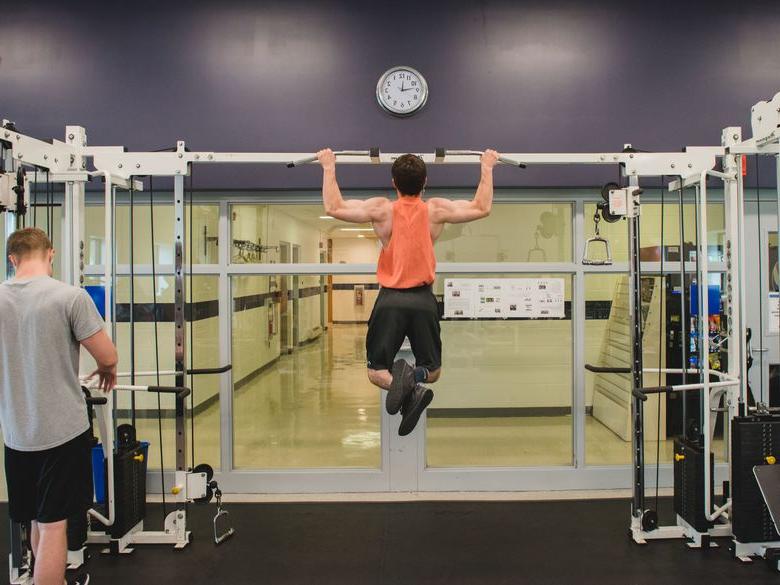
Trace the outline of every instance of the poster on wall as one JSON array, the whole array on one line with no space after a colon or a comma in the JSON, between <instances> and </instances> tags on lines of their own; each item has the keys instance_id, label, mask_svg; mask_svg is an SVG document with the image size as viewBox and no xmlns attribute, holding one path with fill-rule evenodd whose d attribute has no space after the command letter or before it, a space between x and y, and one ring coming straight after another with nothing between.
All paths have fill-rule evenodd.
<instances>
[{"instance_id":1,"label":"poster on wall","mask_svg":"<svg viewBox=\"0 0 780 585\"><path fill-rule=\"evenodd\" d=\"M561 318L565 317L564 280L557 278L543 279L446 279L444 290L444 318L497 319L522 319Z\"/></svg>"},{"instance_id":2,"label":"poster on wall","mask_svg":"<svg viewBox=\"0 0 780 585\"><path fill-rule=\"evenodd\" d=\"M473 299L474 295L475 281L467 279L445 279L444 302L444 318L471 318L473 314Z\"/></svg>"}]
</instances>

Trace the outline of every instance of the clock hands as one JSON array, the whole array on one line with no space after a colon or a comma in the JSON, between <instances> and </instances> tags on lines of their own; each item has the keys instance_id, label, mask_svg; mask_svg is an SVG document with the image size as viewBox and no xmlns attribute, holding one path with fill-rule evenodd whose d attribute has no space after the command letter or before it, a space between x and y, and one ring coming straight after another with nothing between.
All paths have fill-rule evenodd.
<instances>
[{"instance_id":1,"label":"clock hands","mask_svg":"<svg viewBox=\"0 0 780 585\"><path fill-rule=\"evenodd\" d=\"M405 83L405 81L402 81L402 85L400 89L401 93L402 92L406 91L406 89L404 89Z\"/></svg>"}]
</instances>

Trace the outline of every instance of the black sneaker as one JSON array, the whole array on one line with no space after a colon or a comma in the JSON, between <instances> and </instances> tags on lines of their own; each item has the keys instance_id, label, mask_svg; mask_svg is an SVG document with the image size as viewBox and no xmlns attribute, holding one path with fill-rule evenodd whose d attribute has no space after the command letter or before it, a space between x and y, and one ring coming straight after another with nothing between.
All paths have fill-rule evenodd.
<instances>
[{"instance_id":1,"label":"black sneaker","mask_svg":"<svg viewBox=\"0 0 780 585\"><path fill-rule=\"evenodd\" d=\"M434 398L434 394L432 390L426 387L421 384L417 384L412 392L404 403L401 409L402 419L399 429L399 435L404 437L413 431L417 424L421 415Z\"/></svg>"},{"instance_id":2,"label":"black sneaker","mask_svg":"<svg viewBox=\"0 0 780 585\"><path fill-rule=\"evenodd\" d=\"M389 414L393 415L399 412L406 399L415 387L414 374L414 370L404 359L399 359L393 364L391 372L393 380L386 396L386 409Z\"/></svg>"},{"instance_id":3,"label":"black sneaker","mask_svg":"<svg viewBox=\"0 0 780 585\"><path fill-rule=\"evenodd\" d=\"M90 577L88 573L81 573L72 580L66 582L69 585L88 585L90 582Z\"/></svg>"}]
</instances>

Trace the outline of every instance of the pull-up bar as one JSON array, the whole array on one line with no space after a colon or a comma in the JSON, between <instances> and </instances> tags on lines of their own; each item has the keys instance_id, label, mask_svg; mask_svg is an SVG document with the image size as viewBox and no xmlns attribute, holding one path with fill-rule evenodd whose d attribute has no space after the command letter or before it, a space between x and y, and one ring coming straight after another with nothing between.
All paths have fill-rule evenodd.
<instances>
[{"instance_id":1,"label":"pull-up bar","mask_svg":"<svg viewBox=\"0 0 780 585\"><path fill-rule=\"evenodd\" d=\"M444 162L447 156L476 156L481 157L483 153L482 151L472 150L448 150L440 147L435 149L435 162ZM498 159L501 163L522 168L526 168L526 164L504 156L499 156Z\"/></svg>"},{"instance_id":2,"label":"pull-up bar","mask_svg":"<svg viewBox=\"0 0 780 585\"><path fill-rule=\"evenodd\" d=\"M373 164L379 164L380 149L377 147L373 147L368 150L356 150L334 151L335 157L368 156ZM290 168L307 164L317 161L317 155L312 155L307 157L306 157L287 163L287 167Z\"/></svg>"},{"instance_id":3,"label":"pull-up bar","mask_svg":"<svg viewBox=\"0 0 780 585\"><path fill-rule=\"evenodd\" d=\"M368 150L354 150L334 151L335 157L369 157L372 164L381 164L379 147L373 147ZM472 150L450 150L440 147L435 148L433 163L444 163L447 156L472 156L481 157L484 151ZM317 157L315 154L288 162L287 167L292 168L317 161ZM526 164L504 156L499 156L499 162L509 165L521 168L526 168Z\"/></svg>"}]
</instances>

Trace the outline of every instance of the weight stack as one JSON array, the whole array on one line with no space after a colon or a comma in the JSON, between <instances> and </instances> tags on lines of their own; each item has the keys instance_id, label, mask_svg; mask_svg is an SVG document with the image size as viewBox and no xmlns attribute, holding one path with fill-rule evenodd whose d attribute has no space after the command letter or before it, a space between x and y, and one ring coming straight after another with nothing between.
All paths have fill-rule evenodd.
<instances>
[{"instance_id":1,"label":"weight stack","mask_svg":"<svg viewBox=\"0 0 780 585\"><path fill-rule=\"evenodd\" d=\"M766 464L766 457L780 455L780 417L771 415L737 417L733 419L732 430L732 463L733 467L732 490L732 515L733 533L737 541L744 543L767 542L780 541L780 536L775 529L753 471L754 466Z\"/></svg>"},{"instance_id":2,"label":"weight stack","mask_svg":"<svg viewBox=\"0 0 780 585\"><path fill-rule=\"evenodd\" d=\"M115 522L109 532L113 538L122 538L128 531L145 518L147 458L148 443L136 443L133 447L120 450L115 455L114 463L115 491Z\"/></svg>"},{"instance_id":3,"label":"weight stack","mask_svg":"<svg viewBox=\"0 0 780 585\"><path fill-rule=\"evenodd\" d=\"M713 522L707 520L705 516L704 485L704 450L701 442L682 438L677 438L674 443L674 512L699 532L705 533L713 526ZM714 478L712 476L709 488L712 499L714 492ZM714 465L714 455L710 452L710 464Z\"/></svg>"}]
</instances>

